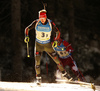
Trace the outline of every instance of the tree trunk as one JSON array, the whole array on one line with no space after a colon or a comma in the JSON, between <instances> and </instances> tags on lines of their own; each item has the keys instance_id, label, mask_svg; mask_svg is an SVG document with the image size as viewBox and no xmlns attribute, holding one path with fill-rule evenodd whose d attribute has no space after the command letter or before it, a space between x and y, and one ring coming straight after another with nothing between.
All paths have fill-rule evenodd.
<instances>
[{"instance_id":1,"label":"tree trunk","mask_svg":"<svg viewBox=\"0 0 100 91\"><path fill-rule=\"evenodd\" d=\"M13 71L13 75L11 76L13 76L12 80L15 81L22 81L22 63L21 48L21 40L20 42L21 38L21 16L20 13L21 13L20 9L21 11L20 6L20 0L12 0L12 43L13 47L12 45L13 55L12 61Z\"/></svg>"},{"instance_id":2,"label":"tree trunk","mask_svg":"<svg viewBox=\"0 0 100 91\"><path fill-rule=\"evenodd\" d=\"M52 1L52 0L48 1L48 3L51 3L52 4L52 6L50 4L47 4L47 10L49 10L49 11L47 11L48 16L47 17L54 21L55 13L54 9L56 8L54 7L55 1L54 0ZM52 6L53 6L53 7Z\"/></svg>"},{"instance_id":3,"label":"tree trunk","mask_svg":"<svg viewBox=\"0 0 100 91\"><path fill-rule=\"evenodd\" d=\"M73 0L69 0L68 8L68 12L69 24L69 30L68 28L69 32L69 43L73 44L72 45L73 48L74 46L74 13Z\"/></svg>"}]
</instances>

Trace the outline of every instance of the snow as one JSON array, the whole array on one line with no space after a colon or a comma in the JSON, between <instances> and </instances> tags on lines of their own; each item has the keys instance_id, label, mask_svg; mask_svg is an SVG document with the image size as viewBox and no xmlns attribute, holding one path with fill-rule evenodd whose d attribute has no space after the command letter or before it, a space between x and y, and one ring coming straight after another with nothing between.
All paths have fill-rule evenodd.
<instances>
[{"instance_id":1,"label":"snow","mask_svg":"<svg viewBox=\"0 0 100 91\"><path fill-rule=\"evenodd\" d=\"M32 82L34 83L17 82L0 82L0 91L49 91L47 90L52 91L52 90L55 91L94 91L94 90L93 89L89 87L79 86L81 85L75 84L61 83L42 83L41 86L37 86L36 83ZM96 90L95 90L96 91L100 91L100 86L96 86Z\"/></svg>"}]
</instances>

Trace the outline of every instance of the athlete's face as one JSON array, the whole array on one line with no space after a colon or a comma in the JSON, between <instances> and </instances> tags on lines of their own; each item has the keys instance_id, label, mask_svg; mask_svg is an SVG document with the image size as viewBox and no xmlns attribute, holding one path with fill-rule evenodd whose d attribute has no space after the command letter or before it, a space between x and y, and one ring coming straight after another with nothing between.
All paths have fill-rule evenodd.
<instances>
[{"instance_id":1,"label":"athlete's face","mask_svg":"<svg viewBox=\"0 0 100 91\"><path fill-rule=\"evenodd\" d=\"M47 17L43 18L40 19L43 24L46 22L46 18Z\"/></svg>"}]
</instances>

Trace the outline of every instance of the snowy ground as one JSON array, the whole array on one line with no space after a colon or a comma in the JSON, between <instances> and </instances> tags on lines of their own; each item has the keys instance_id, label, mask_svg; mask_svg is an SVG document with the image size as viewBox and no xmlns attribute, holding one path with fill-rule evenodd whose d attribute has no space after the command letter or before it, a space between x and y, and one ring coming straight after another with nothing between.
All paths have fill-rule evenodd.
<instances>
[{"instance_id":1,"label":"snowy ground","mask_svg":"<svg viewBox=\"0 0 100 91\"><path fill-rule=\"evenodd\" d=\"M34 83L25 83L19 82L21 83L15 82L0 82L0 91L94 91L94 90L89 87L79 86L81 85L75 84L61 83L42 83L41 86L38 86ZM100 86L96 86L96 90L95 91L100 91Z\"/></svg>"}]
</instances>

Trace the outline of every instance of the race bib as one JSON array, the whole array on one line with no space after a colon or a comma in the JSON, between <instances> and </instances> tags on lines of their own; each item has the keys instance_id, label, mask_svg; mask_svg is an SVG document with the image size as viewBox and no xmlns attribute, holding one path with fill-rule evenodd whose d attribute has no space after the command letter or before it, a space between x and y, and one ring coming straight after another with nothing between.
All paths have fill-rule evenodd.
<instances>
[{"instance_id":1,"label":"race bib","mask_svg":"<svg viewBox=\"0 0 100 91\"><path fill-rule=\"evenodd\" d=\"M45 41L49 40L51 35L51 30L50 32L46 32L36 31L36 38L41 41Z\"/></svg>"},{"instance_id":2,"label":"race bib","mask_svg":"<svg viewBox=\"0 0 100 91\"><path fill-rule=\"evenodd\" d=\"M63 51L57 51L58 54L61 58L66 57L70 54L65 50Z\"/></svg>"},{"instance_id":3,"label":"race bib","mask_svg":"<svg viewBox=\"0 0 100 91\"><path fill-rule=\"evenodd\" d=\"M48 21L46 25L43 25L40 20L36 25L36 41L42 44L45 44L50 42L51 32L52 30L50 21Z\"/></svg>"}]
</instances>

